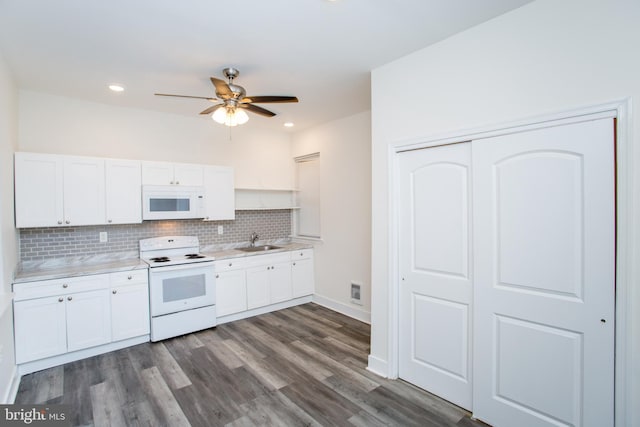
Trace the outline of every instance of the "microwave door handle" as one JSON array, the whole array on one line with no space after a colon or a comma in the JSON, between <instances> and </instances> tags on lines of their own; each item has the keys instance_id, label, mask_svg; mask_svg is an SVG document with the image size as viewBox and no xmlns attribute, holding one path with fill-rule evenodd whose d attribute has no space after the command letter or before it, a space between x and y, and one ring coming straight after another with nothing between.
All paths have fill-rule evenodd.
<instances>
[{"instance_id":1,"label":"microwave door handle","mask_svg":"<svg viewBox=\"0 0 640 427\"><path fill-rule=\"evenodd\" d=\"M213 260L204 261L200 262L185 264L173 266L165 266L153 268L150 268L150 274L161 274L165 272L172 271L184 270L189 269L195 269L201 267L208 267L213 265Z\"/></svg>"}]
</instances>

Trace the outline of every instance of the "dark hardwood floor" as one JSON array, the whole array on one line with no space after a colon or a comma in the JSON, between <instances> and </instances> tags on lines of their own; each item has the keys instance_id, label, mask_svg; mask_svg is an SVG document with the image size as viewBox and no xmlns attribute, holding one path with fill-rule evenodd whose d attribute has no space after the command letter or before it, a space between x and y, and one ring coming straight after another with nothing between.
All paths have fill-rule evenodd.
<instances>
[{"instance_id":1,"label":"dark hardwood floor","mask_svg":"<svg viewBox=\"0 0 640 427\"><path fill-rule=\"evenodd\" d=\"M76 426L306 426L480 426L484 424L473 421L465 411L402 381L385 380L366 370L370 333L370 326L314 304L308 304L223 325L215 328L156 343L147 343L23 376L15 403L42 404L70 404L72 424Z\"/></svg>"}]
</instances>

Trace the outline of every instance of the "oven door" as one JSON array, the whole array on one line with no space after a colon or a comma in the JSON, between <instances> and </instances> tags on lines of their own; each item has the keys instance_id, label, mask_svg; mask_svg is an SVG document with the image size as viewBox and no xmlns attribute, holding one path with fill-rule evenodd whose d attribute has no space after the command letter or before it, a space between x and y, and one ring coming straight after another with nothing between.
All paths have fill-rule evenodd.
<instances>
[{"instance_id":1,"label":"oven door","mask_svg":"<svg viewBox=\"0 0 640 427\"><path fill-rule=\"evenodd\" d=\"M213 262L204 262L182 265L150 268L149 273L151 316L158 316L215 304L215 279Z\"/></svg>"}]
</instances>

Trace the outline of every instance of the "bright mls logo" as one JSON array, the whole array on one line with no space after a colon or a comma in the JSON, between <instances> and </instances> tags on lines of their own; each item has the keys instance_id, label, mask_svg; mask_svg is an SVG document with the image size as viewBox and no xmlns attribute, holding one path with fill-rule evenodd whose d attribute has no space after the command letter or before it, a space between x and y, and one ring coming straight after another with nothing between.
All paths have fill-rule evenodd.
<instances>
[{"instance_id":1,"label":"bright mls logo","mask_svg":"<svg viewBox=\"0 0 640 427\"><path fill-rule=\"evenodd\" d=\"M0 405L0 425L5 426L23 426L27 425L31 426L48 427L67 427L71 425L68 415L69 411L68 405Z\"/></svg>"}]
</instances>

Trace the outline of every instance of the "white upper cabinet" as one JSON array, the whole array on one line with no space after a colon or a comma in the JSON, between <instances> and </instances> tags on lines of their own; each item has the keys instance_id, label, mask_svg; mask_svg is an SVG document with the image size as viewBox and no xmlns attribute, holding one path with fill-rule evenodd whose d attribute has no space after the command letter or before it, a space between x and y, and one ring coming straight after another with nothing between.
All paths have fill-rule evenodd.
<instances>
[{"instance_id":1,"label":"white upper cabinet","mask_svg":"<svg viewBox=\"0 0 640 427\"><path fill-rule=\"evenodd\" d=\"M156 162L142 161L142 185L170 185L193 186L203 186L203 165L195 164L160 162Z\"/></svg>"},{"instance_id":2,"label":"white upper cabinet","mask_svg":"<svg viewBox=\"0 0 640 427\"><path fill-rule=\"evenodd\" d=\"M105 212L105 175L104 171L105 163L104 159L84 157L70 157L64 156L64 193L64 225L93 225L106 223Z\"/></svg>"},{"instance_id":3,"label":"white upper cabinet","mask_svg":"<svg viewBox=\"0 0 640 427\"><path fill-rule=\"evenodd\" d=\"M205 220L231 220L235 219L234 173L233 168L220 166L204 166L204 173L205 199Z\"/></svg>"},{"instance_id":4,"label":"white upper cabinet","mask_svg":"<svg viewBox=\"0 0 640 427\"><path fill-rule=\"evenodd\" d=\"M54 155L30 153L15 153L15 203L16 227L20 228L27 227L40 227L56 225L62 225L64 221L63 194L63 157Z\"/></svg>"},{"instance_id":5,"label":"white upper cabinet","mask_svg":"<svg viewBox=\"0 0 640 427\"><path fill-rule=\"evenodd\" d=\"M123 224L140 223L142 219L141 184L141 165L140 161L125 160L106 160L105 165L106 209L106 222L109 224Z\"/></svg>"}]
</instances>

